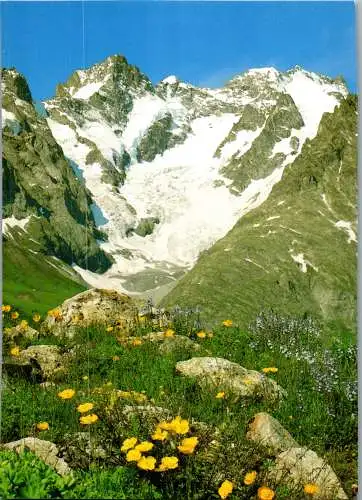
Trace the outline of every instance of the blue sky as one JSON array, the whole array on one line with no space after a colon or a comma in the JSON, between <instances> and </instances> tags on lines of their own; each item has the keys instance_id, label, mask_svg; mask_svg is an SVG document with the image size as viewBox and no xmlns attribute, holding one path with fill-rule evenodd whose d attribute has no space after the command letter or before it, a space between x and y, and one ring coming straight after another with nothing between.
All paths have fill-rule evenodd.
<instances>
[{"instance_id":1,"label":"blue sky","mask_svg":"<svg viewBox=\"0 0 362 500\"><path fill-rule=\"evenodd\" d=\"M93 1L83 3L85 34L83 39L82 2L10 2L0 2L2 22L2 67L14 66L27 77L34 99L44 99L53 96L56 84L67 80L73 71L101 61L110 55L118 53L125 55L129 62L138 66L154 83L171 74L194 84L213 87L222 85L234 75L252 67L273 66L280 70L286 70L296 65L331 76L344 75L351 91L356 91L356 54L355 9L353 2L237 2Z\"/></svg>"}]
</instances>

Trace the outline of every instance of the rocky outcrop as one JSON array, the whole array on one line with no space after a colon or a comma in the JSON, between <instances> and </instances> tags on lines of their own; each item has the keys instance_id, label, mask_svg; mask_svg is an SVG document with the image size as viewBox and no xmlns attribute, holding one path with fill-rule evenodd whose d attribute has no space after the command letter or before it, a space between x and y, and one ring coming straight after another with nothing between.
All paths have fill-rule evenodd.
<instances>
[{"instance_id":1,"label":"rocky outcrop","mask_svg":"<svg viewBox=\"0 0 362 500\"><path fill-rule=\"evenodd\" d=\"M57 308L52 311L41 325L41 332L56 335L64 335L68 337L72 337L78 328L88 326L92 324L99 324L108 325L117 321L121 327L117 330L121 333L126 331L128 326L134 324L137 312L134 302L129 296L120 293L114 290L96 288L88 290L66 300Z\"/></svg>"},{"instance_id":2,"label":"rocky outcrop","mask_svg":"<svg viewBox=\"0 0 362 500\"><path fill-rule=\"evenodd\" d=\"M4 116L3 123L3 215L5 219L12 216L16 219L29 218L23 238L31 238L37 242L37 251L59 257L69 264L75 263L94 271L104 271L111 266L111 259L99 247L96 240L102 238L96 227L90 206L92 202L89 193L76 177L61 148L55 140L44 117L37 112L33 104L30 91L25 78L16 71L2 69L3 95L2 103Z\"/></svg>"},{"instance_id":3,"label":"rocky outcrop","mask_svg":"<svg viewBox=\"0 0 362 500\"><path fill-rule=\"evenodd\" d=\"M176 364L176 372L184 376L195 378L197 383L201 386L211 390L219 389L224 391L235 399L252 397L259 398L272 402L276 402L287 394L275 381L256 371L247 369L237 364L222 358L206 357L199 357L185 361L181 361Z\"/></svg>"},{"instance_id":4,"label":"rocky outcrop","mask_svg":"<svg viewBox=\"0 0 362 500\"><path fill-rule=\"evenodd\" d=\"M262 412L255 415L249 425L247 435L246 433L246 438L267 449L270 454L274 456L281 452L293 447L298 447L298 443L294 440L288 431L274 418L267 413Z\"/></svg>"},{"instance_id":5,"label":"rocky outcrop","mask_svg":"<svg viewBox=\"0 0 362 500\"><path fill-rule=\"evenodd\" d=\"M27 449L34 453L34 454L46 464L55 470L59 475L64 476L70 474L71 470L67 463L61 458L58 455L59 450L55 444L51 442L33 437L27 437L20 440L1 445L2 448L20 453Z\"/></svg>"},{"instance_id":6,"label":"rocky outcrop","mask_svg":"<svg viewBox=\"0 0 362 500\"><path fill-rule=\"evenodd\" d=\"M64 376L66 372L66 368L72 357L70 353L63 353L59 347L54 345L34 345L20 352L19 359L22 360L27 361L31 364L37 367L43 380L61 380Z\"/></svg>"},{"instance_id":7,"label":"rocky outcrop","mask_svg":"<svg viewBox=\"0 0 362 500\"><path fill-rule=\"evenodd\" d=\"M348 498L343 490L339 481L333 470L324 459L320 458L315 452L301 447L293 447L279 454L276 458L275 466L269 471L268 475L269 479L276 481L277 484L284 484L291 488L302 487L306 484L315 484L319 489L312 497L318 500L344 500Z\"/></svg>"},{"instance_id":8,"label":"rocky outcrop","mask_svg":"<svg viewBox=\"0 0 362 500\"><path fill-rule=\"evenodd\" d=\"M206 352L203 346L183 335L178 335L166 336L164 332L153 332L146 335L139 337L128 337L120 340L122 344L123 343L126 345L132 344L135 340L139 339L143 342L149 342L158 345L159 350L161 354L168 354L175 351L180 350L191 352Z\"/></svg>"}]
</instances>

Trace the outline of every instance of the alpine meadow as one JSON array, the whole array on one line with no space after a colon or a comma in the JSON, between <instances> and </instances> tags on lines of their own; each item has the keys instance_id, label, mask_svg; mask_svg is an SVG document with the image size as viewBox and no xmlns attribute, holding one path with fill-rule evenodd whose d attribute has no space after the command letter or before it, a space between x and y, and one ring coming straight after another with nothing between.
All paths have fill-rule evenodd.
<instances>
[{"instance_id":1,"label":"alpine meadow","mask_svg":"<svg viewBox=\"0 0 362 500\"><path fill-rule=\"evenodd\" d=\"M345 77L331 70L312 71L300 63L298 47L283 45L294 62L285 70L256 62L217 85L195 84L173 75L158 80L133 63L135 48L171 73L175 72L165 56L167 49L181 60L188 33L174 46L166 47L166 31L159 53L152 51L161 12L176 12L176 5L165 2L140 2L138 7L121 2L43 2L44 6L9 2L3 8L5 63L1 70L2 136L2 353L0 455L0 498L62 499L193 500L231 499L258 500L357 499L357 174L358 98ZM59 28L70 12L83 14L83 52L91 62L64 71L58 59L28 75L25 62L12 48L32 33L28 56L34 66L46 48L33 21L17 33L10 34L11 5L17 14L35 9L59 13ZM129 26L118 13L119 33L99 29L98 47L118 47L101 59L92 53L90 11L111 24L111 12L131 12L142 7L158 21L141 40L136 20ZM255 13L262 3L188 3L190 36L197 11L207 25L232 8ZM269 47L250 41L248 58L257 60L258 49L272 52L284 28L282 21ZM48 47L62 47L63 61L76 43L59 37L54 28ZM225 67L232 65L233 46L248 22L242 16L225 55ZM271 2L280 14L296 8L303 22L304 2ZM62 71L68 78L55 81L51 97L39 98L40 79L50 83ZM199 61L220 72L216 51ZM220 19L220 31L214 33L215 43L225 43L229 35ZM328 2L323 2L326 21L320 40L329 33ZM126 43L128 30L136 37L128 56ZM201 41L205 31L195 43L195 53L203 54ZM313 21L305 21L305 41ZM325 58L336 64L330 51Z\"/></svg>"}]
</instances>

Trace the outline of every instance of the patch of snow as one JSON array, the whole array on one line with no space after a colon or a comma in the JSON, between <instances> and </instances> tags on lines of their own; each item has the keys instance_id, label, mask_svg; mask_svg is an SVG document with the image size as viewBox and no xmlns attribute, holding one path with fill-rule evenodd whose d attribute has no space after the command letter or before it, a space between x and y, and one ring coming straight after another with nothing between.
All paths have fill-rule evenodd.
<instances>
[{"instance_id":1,"label":"patch of snow","mask_svg":"<svg viewBox=\"0 0 362 500\"><path fill-rule=\"evenodd\" d=\"M249 130L242 130L237 133L234 140L227 142L223 147L221 151L221 160L225 161L231 158L235 154L237 153L237 157L240 157L246 153L251 147L254 141L260 134L263 128L264 127L258 127L255 131ZM239 117L236 117L235 123L238 121Z\"/></svg>"},{"instance_id":2,"label":"patch of snow","mask_svg":"<svg viewBox=\"0 0 362 500\"><path fill-rule=\"evenodd\" d=\"M170 75L162 80L162 83L169 84L174 84L178 82L179 81L175 75Z\"/></svg>"},{"instance_id":3,"label":"patch of snow","mask_svg":"<svg viewBox=\"0 0 362 500\"><path fill-rule=\"evenodd\" d=\"M24 231L26 231L25 228L32 216L29 216L25 218L21 219L17 219L12 215L13 216L3 219L2 220L2 230L3 234L6 234L9 229L10 228L14 227L18 227L22 229Z\"/></svg>"},{"instance_id":4,"label":"patch of snow","mask_svg":"<svg viewBox=\"0 0 362 500\"><path fill-rule=\"evenodd\" d=\"M276 142L271 153L270 158L274 157L277 153L282 153L286 155L290 154L292 151L292 149L290 145L290 137L289 137L279 140L281 141Z\"/></svg>"},{"instance_id":5,"label":"patch of snow","mask_svg":"<svg viewBox=\"0 0 362 500\"><path fill-rule=\"evenodd\" d=\"M319 123L324 112L332 112L338 103L337 98L329 93L333 91L341 92L346 95L346 89L340 85L327 83L323 81L315 73L308 73L302 70L294 72L291 76L285 77L284 87L286 92L290 94L299 110L305 124L305 136L311 139L317 134Z\"/></svg>"},{"instance_id":6,"label":"patch of snow","mask_svg":"<svg viewBox=\"0 0 362 500\"><path fill-rule=\"evenodd\" d=\"M249 258L248 258L243 259L247 262L251 263L260 268L264 270L264 271L268 273L270 272L261 265L257 263L251 259Z\"/></svg>"},{"instance_id":7,"label":"patch of snow","mask_svg":"<svg viewBox=\"0 0 362 500\"><path fill-rule=\"evenodd\" d=\"M75 98L84 100L88 99L94 94L103 86L105 82L101 81L102 82L93 82L85 85L78 89L72 96Z\"/></svg>"},{"instance_id":8,"label":"patch of snow","mask_svg":"<svg viewBox=\"0 0 362 500\"><path fill-rule=\"evenodd\" d=\"M275 215L277 216L269 216L271 217L267 218L267 222L268 221L276 219L279 219L280 217L280 215Z\"/></svg>"},{"instance_id":9,"label":"patch of snow","mask_svg":"<svg viewBox=\"0 0 362 500\"><path fill-rule=\"evenodd\" d=\"M14 113L8 111L3 108L1 110L2 127L8 126L8 127L12 129L12 133L15 135L18 135L21 129L21 126Z\"/></svg>"},{"instance_id":10,"label":"patch of snow","mask_svg":"<svg viewBox=\"0 0 362 500\"><path fill-rule=\"evenodd\" d=\"M297 263L301 265L301 271L304 273L308 272L307 271L307 267L308 265L318 272L318 268L316 267L309 261L304 258L304 254L302 253L296 254L298 255L293 255L293 249L290 249L289 251L293 260Z\"/></svg>"},{"instance_id":11,"label":"patch of snow","mask_svg":"<svg viewBox=\"0 0 362 500\"><path fill-rule=\"evenodd\" d=\"M288 230L296 234L301 235L302 235L302 233L296 230L285 226L280 224L280 227L284 229ZM292 240L295 241L297 240Z\"/></svg>"},{"instance_id":12,"label":"patch of snow","mask_svg":"<svg viewBox=\"0 0 362 500\"><path fill-rule=\"evenodd\" d=\"M14 122L18 122L14 113L11 112L6 110L7 109L2 108L1 111L2 122L3 126L6 124L6 121Z\"/></svg>"},{"instance_id":13,"label":"patch of snow","mask_svg":"<svg viewBox=\"0 0 362 500\"><path fill-rule=\"evenodd\" d=\"M278 206L283 205L285 202L285 200L282 200L278 202L277 205Z\"/></svg>"},{"instance_id":14,"label":"patch of snow","mask_svg":"<svg viewBox=\"0 0 362 500\"><path fill-rule=\"evenodd\" d=\"M341 220L337 222L336 221L335 225L338 229L342 229L342 230L346 231L346 232L348 236L348 243L351 243L352 241L357 242L357 239L356 234L352 228L352 226L351 222Z\"/></svg>"},{"instance_id":15,"label":"patch of snow","mask_svg":"<svg viewBox=\"0 0 362 500\"><path fill-rule=\"evenodd\" d=\"M135 99L132 110L129 116L126 128L122 136L123 144L130 155L133 163L137 162L136 156L138 144L151 125L156 121L164 118L167 113L170 113L177 128L185 122L185 118L187 114L187 110L178 98L171 98L166 101L154 95L151 94Z\"/></svg>"}]
</instances>

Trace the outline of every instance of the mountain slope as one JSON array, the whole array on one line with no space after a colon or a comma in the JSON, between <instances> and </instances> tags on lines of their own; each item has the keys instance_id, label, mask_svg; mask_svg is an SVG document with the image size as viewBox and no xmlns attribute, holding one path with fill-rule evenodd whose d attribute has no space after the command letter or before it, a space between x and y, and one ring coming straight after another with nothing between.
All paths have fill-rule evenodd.
<instances>
[{"instance_id":1,"label":"mountain slope","mask_svg":"<svg viewBox=\"0 0 362 500\"><path fill-rule=\"evenodd\" d=\"M73 269L55 257L36 254L28 247L24 247L24 238L18 242L13 239L3 242L3 303L10 304L20 312L24 313L28 317L37 312L43 315L70 296L79 293L87 288L87 284L81 281Z\"/></svg>"},{"instance_id":2,"label":"mountain slope","mask_svg":"<svg viewBox=\"0 0 362 500\"><path fill-rule=\"evenodd\" d=\"M25 79L16 70L3 70L2 72L3 172L3 228L8 240L12 238L23 238L28 243L32 241L33 252L57 256L69 264L75 263L99 272L105 271L111 265L111 260L97 244L96 239L103 235L97 230L90 207L92 201L89 193L74 174L60 147L54 139L45 119L38 113L33 104L31 94ZM23 231L13 231L16 226L21 227Z\"/></svg>"},{"instance_id":3,"label":"mountain slope","mask_svg":"<svg viewBox=\"0 0 362 500\"><path fill-rule=\"evenodd\" d=\"M112 56L88 69L75 72L66 84L58 86L56 97L43 104L49 115L47 122L54 136L77 173L82 178L94 201L92 208L97 224L109 237L100 247L114 258L114 265L102 276L85 270L79 264L75 268L87 282L94 286L114 287L127 293L160 296L173 286L182 275L193 267L200 253L224 236L242 216L265 201L275 183L279 181L284 168L298 156L306 139L314 137L323 113L332 111L348 91L342 83L297 68L285 73L269 68L251 70L233 79L222 89L202 89L180 81L172 75L154 87L146 76L120 56Z\"/></svg>"},{"instance_id":4,"label":"mountain slope","mask_svg":"<svg viewBox=\"0 0 362 500\"><path fill-rule=\"evenodd\" d=\"M341 326L356 330L356 224L357 210L356 206L357 98L349 95L334 112L324 114L316 138L306 141L298 158L286 168L281 181L275 185L268 199L260 206L241 218L229 233L201 255L196 265L179 283L163 301L163 305L175 304L193 306L200 304L205 317L210 316L220 320L230 316L244 326L261 310L270 308L295 314L314 313L328 322L339 321Z\"/></svg>"}]
</instances>

